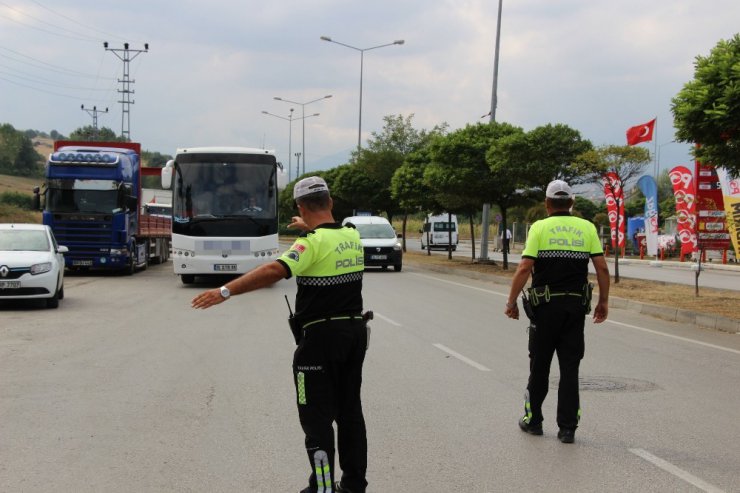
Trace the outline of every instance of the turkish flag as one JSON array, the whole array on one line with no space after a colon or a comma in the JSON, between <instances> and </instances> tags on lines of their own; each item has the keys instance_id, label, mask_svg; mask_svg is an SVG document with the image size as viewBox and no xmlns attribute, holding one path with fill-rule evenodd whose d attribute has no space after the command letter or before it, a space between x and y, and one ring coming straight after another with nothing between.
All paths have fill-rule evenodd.
<instances>
[{"instance_id":1,"label":"turkish flag","mask_svg":"<svg viewBox=\"0 0 740 493\"><path fill-rule=\"evenodd\" d=\"M652 141L654 128L656 120L655 118L649 122L629 128L626 132L627 144L631 146L643 142Z\"/></svg>"}]
</instances>

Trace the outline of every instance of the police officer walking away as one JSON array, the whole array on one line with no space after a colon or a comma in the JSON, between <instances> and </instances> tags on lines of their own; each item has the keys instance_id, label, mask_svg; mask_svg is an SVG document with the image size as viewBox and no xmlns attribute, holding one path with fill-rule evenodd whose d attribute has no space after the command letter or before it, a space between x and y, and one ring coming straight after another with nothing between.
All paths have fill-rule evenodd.
<instances>
[{"instance_id":1,"label":"police officer walking away","mask_svg":"<svg viewBox=\"0 0 740 493\"><path fill-rule=\"evenodd\" d=\"M231 296L265 287L285 278L295 277L297 282L296 311L292 323L298 346L294 354L293 369L298 410L311 470L309 485L300 493L331 492L366 492L367 447L366 430L361 403L362 368L368 341L367 326L362 314L363 249L359 235L354 226L343 226L335 221L331 212L333 203L326 183L320 176L301 179L295 186L293 194L300 216L294 217L289 227L305 231L284 254L275 261L258 267L221 287L203 292L191 301L194 308L206 308L225 301ZM337 422L339 461L343 473L341 482L334 483L334 422Z\"/></svg>"},{"instance_id":2,"label":"police officer walking away","mask_svg":"<svg viewBox=\"0 0 740 493\"><path fill-rule=\"evenodd\" d=\"M599 294L593 317L594 323L602 323L608 316L609 272L595 226L589 221L573 216L569 212L575 202L571 187L560 179L548 184L545 203L549 217L532 224L521 261L513 278L505 312L509 318L519 319L517 298L532 273L532 282L528 300L532 308L529 341L530 372L525 399L525 415L519 420L519 427L525 432L535 435L542 435L542 405L548 391L550 370L553 354L557 353L560 372L557 408L558 437L562 443L573 443L575 431L581 415L578 378L579 366L585 350L584 335L585 316L590 310L591 286L588 282L588 261L592 261L596 271Z\"/></svg>"}]
</instances>

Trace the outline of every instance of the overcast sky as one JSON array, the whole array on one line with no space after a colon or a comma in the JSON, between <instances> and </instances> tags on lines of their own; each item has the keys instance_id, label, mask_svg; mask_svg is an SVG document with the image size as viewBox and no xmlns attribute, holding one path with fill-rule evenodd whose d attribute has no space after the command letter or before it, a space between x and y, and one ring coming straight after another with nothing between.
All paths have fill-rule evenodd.
<instances>
[{"instance_id":1,"label":"overcast sky","mask_svg":"<svg viewBox=\"0 0 740 493\"><path fill-rule=\"evenodd\" d=\"M325 169L344 163L357 144L360 83L360 52L319 39L322 35L358 48L368 48L403 39L406 43L367 51L364 55L362 118L363 143L372 131L381 131L385 115L414 114L413 125L420 130L445 122L454 130L480 121L491 105L497 6L496 0L272 0L147 1L69 0L0 0L0 123L9 123L19 129L56 130L65 135L93 121L80 105L110 110L98 116L98 124L121 133L122 117L118 80L123 77L123 62L102 44L121 49L126 41L132 50L150 48L130 61L134 105L130 109L131 137L146 149L172 155L179 146L234 145L275 149L279 160L288 164L289 121L262 114L262 110L281 116L321 114L292 122L292 153L303 151L302 126L305 122L306 170ZM567 123L596 145L625 143L626 128L657 118L657 140L643 145L653 152L658 143L661 169L690 162L689 145L674 143L670 100L693 76L695 55L707 55L720 39L727 39L740 30L740 0L620 0L504 0L496 118L529 130L548 123ZM303 103L331 94L331 98L302 106L273 100L276 96Z\"/></svg>"}]
</instances>

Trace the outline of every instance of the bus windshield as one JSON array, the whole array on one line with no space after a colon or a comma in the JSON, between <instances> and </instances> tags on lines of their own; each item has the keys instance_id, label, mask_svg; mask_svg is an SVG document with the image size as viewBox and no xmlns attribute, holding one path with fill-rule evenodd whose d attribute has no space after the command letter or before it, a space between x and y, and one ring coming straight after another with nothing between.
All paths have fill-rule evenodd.
<instances>
[{"instance_id":1,"label":"bus windshield","mask_svg":"<svg viewBox=\"0 0 740 493\"><path fill-rule=\"evenodd\" d=\"M190 236L227 236L254 237L277 233L277 201L276 164L273 156L242 154L219 154L197 155L179 155L175 168L173 207L173 232Z\"/></svg>"}]
</instances>

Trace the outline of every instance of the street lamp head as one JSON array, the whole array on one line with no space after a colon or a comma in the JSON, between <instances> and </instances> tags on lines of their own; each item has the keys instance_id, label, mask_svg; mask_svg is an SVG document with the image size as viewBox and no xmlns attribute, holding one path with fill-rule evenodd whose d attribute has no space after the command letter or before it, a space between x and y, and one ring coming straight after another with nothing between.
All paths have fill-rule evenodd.
<instances>
[{"instance_id":1,"label":"street lamp head","mask_svg":"<svg viewBox=\"0 0 740 493\"><path fill-rule=\"evenodd\" d=\"M320 39L326 41L330 42L333 40L330 37L326 36L321 36Z\"/></svg>"},{"instance_id":2,"label":"street lamp head","mask_svg":"<svg viewBox=\"0 0 740 493\"><path fill-rule=\"evenodd\" d=\"M262 113L265 114L269 114L267 111L263 110Z\"/></svg>"},{"instance_id":3,"label":"street lamp head","mask_svg":"<svg viewBox=\"0 0 740 493\"><path fill-rule=\"evenodd\" d=\"M272 99L282 101L282 98L280 97L275 97Z\"/></svg>"},{"instance_id":4,"label":"street lamp head","mask_svg":"<svg viewBox=\"0 0 740 493\"><path fill-rule=\"evenodd\" d=\"M398 45L402 45L406 42L403 40L397 40L393 42L393 44Z\"/></svg>"},{"instance_id":5,"label":"street lamp head","mask_svg":"<svg viewBox=\"0 0 740 493\"><path fill-rule=\"evenodd\" d=\"M328 95L324 96L324 99L327 99L332 97L331 93L330 95Z\"/></svg>"}]
</instances>

